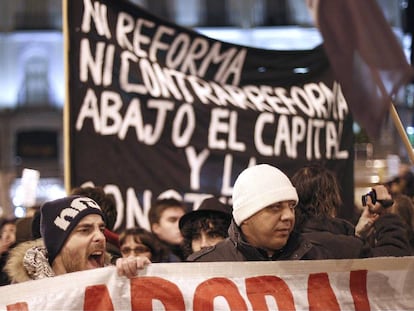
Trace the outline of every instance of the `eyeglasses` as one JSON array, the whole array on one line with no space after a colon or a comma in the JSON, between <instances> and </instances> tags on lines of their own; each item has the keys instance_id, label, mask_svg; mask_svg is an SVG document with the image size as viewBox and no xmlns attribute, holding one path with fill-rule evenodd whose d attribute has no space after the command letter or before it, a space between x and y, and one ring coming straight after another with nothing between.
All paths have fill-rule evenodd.
<instances>
[{"instance_id":1,"label":"eyeglasses","mask_svg":"<svg viewBox=\"0 0 414 311\"><path fill-rule=\"evenodd\" d=\"M140 253L150 252L150 249L144 245L140 245L134 248L126 247L121 247L121 252L123 255L127 255L133 252L136 254L142 254Z\"/></svg>"}]
</instances>

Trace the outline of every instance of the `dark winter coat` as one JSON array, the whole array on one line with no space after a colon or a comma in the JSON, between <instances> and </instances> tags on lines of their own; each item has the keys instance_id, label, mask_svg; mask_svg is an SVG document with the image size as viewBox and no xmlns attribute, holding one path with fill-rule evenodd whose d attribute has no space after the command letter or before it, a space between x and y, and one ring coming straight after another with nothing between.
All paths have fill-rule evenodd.
<instances>
[{"instance_id":1,"label":"dark winter coat","mask_svg":"<svg viewBox=\"0 0 414 311\"><path fill-rule=\"evenodd\" d=\"M6 272L4 271L3 270L5 266L9 255L9 251L6 251L0 255L0 286L8 285L10 284L10 280Z\"/></svg>"},{"instance_id":2,"label":"dark winter coat","mask_svg":"<svg viewBox=\"0 0 414 311\"><path fill-rule=\"evenodd\" d=\"M275 253L272 257L268 257L267 253L264 250L256 248L247 243L242 237L241 231L234 222L232 222L229 229L229 237L214 246L204 249L191 255L187 259L187 261L207 262L220 261L268 261L310 259L327 259L332 257L328 250L326 250L324 246L313 245L299 234L292 233L287 243L284 248Z\"/></svg>"},{"instance_id":3,"label":"dark winter coat","mask_svg":"<svg viewBox=\"0 0 414 311\"><path fill-rule=\"evenodd\" d=\"M344 220L330 217L320 218L312 218L303 223L301 227L303 236L313 244L322 246L330 251L333 255L333 259L362 258L373 257L396 256L410 256L410 249L409 242L406 237L405 228L397 215L389 214L384 214L374 224L374 246L368 242L355 236L355 229L352 224Z\"/></svg>"}]
</instances>

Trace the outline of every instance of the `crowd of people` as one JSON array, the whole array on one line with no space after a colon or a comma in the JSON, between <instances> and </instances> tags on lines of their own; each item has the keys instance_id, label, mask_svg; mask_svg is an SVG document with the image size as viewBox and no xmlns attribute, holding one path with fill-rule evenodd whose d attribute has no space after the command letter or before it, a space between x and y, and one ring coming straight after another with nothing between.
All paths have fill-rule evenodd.
<instances>
[{"instance_id":1,"label":"crowd of people","mask_svg":"<svg viewBox=\"0 0 414 311\"><path fill-rule=\"evenodd\" d=\"M150 229L137 227L125 229L118 234L114 230L117 214L115 199L100 187L75 188L67 197L47 202L35 209L32 216L24 220L5 220L0 226L1 285L12 284L79 271L114 265L121 276L134 277L140 269L151 263L218 261L256 261L342 259L393 256L410 256L414 254L414 211L413 198L391 183L375 185L368 196L356 224L337 217L337 211L342 205L340 186L333 172L319 165L309 165L300 169L290 178L278 168L267 164L258 164L245 169L236 179L232 195L232 206L225 204L215 197L206 198L196 210L188 210L184 202L171 198L155 200L148 214ZM24 223L24 229L19 228L19 223Z\"/></svg>"}]
</instances>

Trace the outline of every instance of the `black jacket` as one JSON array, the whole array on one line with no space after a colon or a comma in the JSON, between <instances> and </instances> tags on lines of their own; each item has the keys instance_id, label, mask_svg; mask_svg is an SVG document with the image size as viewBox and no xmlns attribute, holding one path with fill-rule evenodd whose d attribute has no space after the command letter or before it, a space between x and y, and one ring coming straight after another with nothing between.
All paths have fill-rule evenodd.
<instances>
[{"instance_id":1,"label":"black jacket","mask_svg":"<svg viewBox=\"0 0 414 311\"><path fill-rule=\"evenodd\" d=\"M285 247L277 252L272 257L268 257L265 251L252 246L243 240L239 227L233 221L230 226L229 231L229 237L214 246L204 249L191 255L187 259L187 261L207 262L220 261L265 261L288 260L311 259L326 259L332 256L324 246L320 245L313 245L299 234L295 233L292 233Z\"/></svg>"},{"instance_id":2,"label":"black jacket","mask_svg":"<svg viewBox=\"0 0 414 311\"><path fill-rule=\"evenodd\" d=\"M384 214L374 224L374 244L372 245L367 241L359 238L355 236L355 227L350 223L342 219L327 217L323 218L313 218L306 221L301 226L303 236L313 244L322 246L328 250L333 255L332 259L363 258L372 257L395 256L410 256L410 248L408 239L406 237L405 229L401 221L397 215L389 214Z\"/></svg>"},{"instance_id":3,"label":"black jacket","mask_svg":"<svg viewBox=\"0 0 414 311\"><path fill-rule=\"evenodd\" d=\"M6 264L9 254L8 250L7 252L2 253L0 256L0 286L7 285L9 285L11 282L6 272L2 270L4 269L4 267Z\"/></svg>"}]
</instances>

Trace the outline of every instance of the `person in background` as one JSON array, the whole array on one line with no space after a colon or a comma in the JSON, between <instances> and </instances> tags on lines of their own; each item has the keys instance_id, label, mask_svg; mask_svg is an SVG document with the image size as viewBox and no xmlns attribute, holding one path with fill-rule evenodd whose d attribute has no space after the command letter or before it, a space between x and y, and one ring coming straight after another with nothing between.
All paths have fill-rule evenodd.
<instances>
[{"instance_id":1,"label":"person in background","mask_svg":"<svg viewBox=\"0 0 414 311\"><path fill-rule=\"evenodd\" d=\"M388 201L392 205L391 196L384 185L376 185L372 191L376 193L377 202L373 204L372 197L368 195L366 204L356 227L344 219L336 217L338 208L342 205L339 186L336 176L328 169L320 165L309 165L300 169L293 175L291 180L297 191L299 199L299 203L295 210L296 222L296 229L304 236L313 243L322 245L332 252L337 259L388 256L408 256L408 243L402 223L395 215L390 214L384 203ZM373 229L376 243L372 246L366 238Z\"/></svg>"},{"instance_id":2,"label":"person in background","mask_svg":"<svg viewBox=\"0 0 414 311\"><path fill-rule=\"evenodd\" d=\"M107 245L107 251L112 255L111 262L115 262L117 258L121 257L119 242L119 238L118 234L114 232L114 226L116 222L117 216L117 212L115 199L112 194L107 194L102 187L97 186L95 187L79 187L72 190L72 195L79 195L88 197L94 200L101 207L102 211L105 216L105 225L106 225L104 233L106 239Z\"/></svg>"},{"instance_id":3,"label":"person in background","mask_svg":"<svg viewBox=\"0 0 414 311\"><path fill-rule=\"evenodd\" d=\"M401 194L396 194L398 195L393 196L394 204L390 208L389 212L398 215L402 220L406 228L407 232L407 236L410 243L411 249L411 255L414 255L414 205L413 201L409 196Z\"/></svg>"},{"instance_id":4,"label":"person in background","mask_svg":"<svg viewBox=\"0 0 414 311\"><path fill-rule=\"evenodd\" d=\"M6 285L10 284L10 280L6 272L3 271L4 267L5 266L9 256L9 251L15 246L16 242L16 228L15 219L7 219L9 220L4 220L0 227L0 286Z\"/></svg>"},{"instance_id":5,"label":"person in background","mask_svg":"<svg viewBox=\"0 0 414 311\"><path fill-rule=\"evenodd\" d=\"M167 255L168 251L164 249L159 241L153 233L148 231L143 228L136 227L132 228L128 228L121 233L119 237L119 241L121 253L123 257L138 256L145 256L154 263L167 262L168 260Z\"/></svg>"},{"instance_id":6,"label":"person in background","mask_svg":"<svg viewBox=\"0 0 414 311\"><path fill-rule=\"evenodd\" d=\"M33 240L34 238L32 233L32 229L31 229L34 216L40 209L40 204L36 204L26 209L26 213L24 217L21 218L17 218L15 223L16 225L16 244L19 244L23 242Z\"/></svg>"},{"instance_id":7,"label":"person in background","mask_svg":"<svg viewBox=\"0 0 414 311\"><path fill-rule=\"evenodd\" d=\"M104 232L105 228L104 215L99 206L95 201L89 198L76 195L66 197L44 203L41 209L41 221L40 225L42 238L41 243L37 240L37 245L14 252L18 247L14 248L10 253L5 269L13 283L18 283L30 280L35 280L64 274L98 268L109 264L109 258L106 254L106 246ZM150 263L147 257L134 257L132 258L120 258L116 260L117 273L121 276L134 277L138 270L143 268ZM26 246L26 242L21 245Z\"/></svg>"},{"instance_id":8,"label":"person in background","mask_svg":"<svg viewBox=\"0 0 414 311\"><path fill-rule=\"evenodd\" d=\"M8 275L4 269L9 257L10 250L13 249L13 252L17 252L21 249L26 249L30 246L37 245L36 239L39 239L41 237L40 232L40 205L35 205L27 209L26 217L11 220L11 224L13 225L13 237L14 241L13 245L9 247L8 252L2 253L0 266L1 264L1 279L0 284L5 285L10 284L11 281ZM0 249L2 248L0 245Z\"/></svg>"},{"instance_id":9,"label":"person in background","mask_svg":"<svg viewBox=\"0 0 414 311\"><path fill-rule=\"evenodd\" d=\"M182 246L185 257L187 257L191 254L207 247L213 246L228 237L228 230L232 217L232 210L231 206L224 204L214 197L211 197L204 200L198 209L187 213L182 216L179 221L179 227L183 237L183 241Z\"/></svg>"},{"instance_id":10,"label":"person in background","mask_svg":"<svg viewBox=\"0 0 414 311\"><path fill-rule=\"evenodd\" d=\"M402 194L406 195L413 199L414 199L414 174L411 169L411 165L405 163L401 163L399 169L398 175L394 178L385 184L388 188L389 192L393 195Z\"/></svg>"},{"instance_id":11,"label":"person in background","mask_svg":"<svg viewBox=\"0 0 414 311\"><path fill-rule=\"evenodd\" d=\"M185 258L181 248L181 244L183 240L179 227L179 220L187 211L187 207L181 202L172 198L167 199L159 199L150 208L148 216L151 230L156 236L165 248L169 249L169 262L176 262L183 261Z\"/></svg>"}]
</instances>

